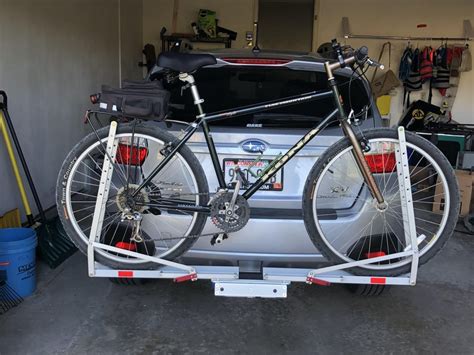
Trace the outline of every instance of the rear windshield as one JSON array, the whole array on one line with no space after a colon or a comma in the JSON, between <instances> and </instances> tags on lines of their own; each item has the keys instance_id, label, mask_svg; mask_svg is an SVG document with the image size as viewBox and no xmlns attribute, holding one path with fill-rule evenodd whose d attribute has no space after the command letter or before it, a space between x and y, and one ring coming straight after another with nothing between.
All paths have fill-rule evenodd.
<instances>
[{"instance_id":1,"label":"rear windshield","mask_svg":"<svg viewBox=\"0 0 474 355\"><path fill-rule=\"evenodd\" d=\"M278 99L313 91L323 91L328 90L326 73L294 70L283 67L271 68L230 66L226 67L201 69L195 75L196 82L201 96L205 101L203 107L206 113L233 109L239 107ZM213 122L214 125L225 126L260 127L309 128L313 127L335 108L333 97L285 107L280 107L267 112L251 114ZM196 108L188 89L181 95L181 84L176 84L169 88L171 95L172 118L179 120L191 122L195 120ZM336 77L346 106L346 110L350 112L349 103L351 103L355 112L359 112L368 102L367 94L360 80L353 80L351 84L351 96L349 101L349 77Z\"/></svg>"}]
</instances>

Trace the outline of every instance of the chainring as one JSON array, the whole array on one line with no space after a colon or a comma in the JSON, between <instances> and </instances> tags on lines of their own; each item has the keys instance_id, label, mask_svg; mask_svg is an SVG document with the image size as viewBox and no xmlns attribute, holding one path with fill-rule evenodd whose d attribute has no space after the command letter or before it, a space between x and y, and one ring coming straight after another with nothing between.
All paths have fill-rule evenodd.
<instances>
[{"instance_id":1,"label":"chainring","mask_svg":"<svg viewBox=\"0 0 474 355\"><path fill-rule=\"evenodd\" d=\"M211 212L210 214L212 222L220 229L227 233L235 232L241 230L247 223L250 217L250 208L246 199L239 195L237 196L233 210L234 211L229 210L233 195L233 192L222 191L215 194L210 203L211 207Z\"/></svg>"}]
</instances>

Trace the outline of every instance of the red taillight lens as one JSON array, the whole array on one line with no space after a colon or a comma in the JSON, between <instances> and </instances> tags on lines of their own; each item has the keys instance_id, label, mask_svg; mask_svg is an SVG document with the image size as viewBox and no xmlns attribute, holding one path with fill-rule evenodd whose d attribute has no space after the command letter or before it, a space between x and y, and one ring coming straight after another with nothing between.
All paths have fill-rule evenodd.
<instances>
[{"instance_id":1,"label":"red taillight lens","mask_svg":"<svg viewBox=\"0 0 474 355\"><path fill-rule=\"evenodd\" d=\"M146 158L149 150L145 147L140 147L132 146L125 144L119 144L118 149L116 155L116 160L118 164L123 164L137 166L141 166L144 162Z\"/></svg>"},{"instance_id":2,"label":"red taillight lens","mask_svg":"<svg viewBox=\"0 0 474 355\"><path fill-rule=\"evenodd\" d=\"M386 255L386 253L382 251L377 251L379 252L369 252L365 254L365 257L368 259L377 257L381 257Z\"/></svg>"},{"instance_id":3,"label":"red taillight lens","mask_svg":"<svg viewBox=\"0 0 474 355\"><path fill-rule=\"evenodd\" d=\"M95 94L90 95L90 100L92 104L97 104L100 100L101 94L99 93Z\"/></svg>"},{"instance_id":4,"label":"red taillight lens","mask_svg":"<svg viewBox=\"0 0 474 355\"><path fill-rule=\"evenodd\" d=\"M287 63L291 61L287 60L279 59L267 59L245 58L222 58L222 60L228 63L236 64L251 65L282 65Z\"/></svg>"},{"instance_id":5,"label":"red taillight lens","mask_svg":"<svg viewBox=\"0 0 474 355\"><path fill-rule=\"evenodd\" d=\"M132 251L136 251L137 247L135 243L121 242L119 242L115 244L115 247L126 250Z\"/></svg>"},{"instance_id":6,"label":"red taillight lens","mask_svg":"<svg viewBox=\"0 0 474 355\"><path fill-rule=\"evenodd\" d=\"M370 154L364 156L372 173L389 173L395 170L396 162L395 153L391 153L377 154Z\"/></svg>"}]
</instances>

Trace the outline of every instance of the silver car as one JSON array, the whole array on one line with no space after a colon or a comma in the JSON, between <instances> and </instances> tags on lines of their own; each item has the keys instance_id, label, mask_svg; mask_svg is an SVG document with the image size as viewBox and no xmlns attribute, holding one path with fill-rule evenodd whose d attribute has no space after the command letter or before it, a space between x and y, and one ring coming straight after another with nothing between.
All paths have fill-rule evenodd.
<instances>
[{"instance_id":1,"label":"silver car","mask_svg":"<svg viewBox=\"0 0 474 355\"><path fill-rule=\"evenodd\" d=\"M302 194L309 171L323 152L342 137L342 130L337 124L327 128L301 151L266 185L248 201L252 209L251 219L246 227L218 243L211 243L211 237L201 237L183 257L185 262L212 265L252 265L257 269L263 266L309 266L325 260L309 239L302 217ZM236 50L210 52L217 58L217 64L200 69L195 75L201 96L205 99L204 108L206 112L213 112L265 101L278 99L315 90L327 89L327 79L323 66L325 59L312 53L301 53ZM210 128L227 181L232 182L235 160L244 170L246 164L258 158L273 159L293 146L309 128L314 127L334 106L332 99L317 101L214 123ZM360 129L380 127L383 121L369 92L368 82L353 75L353 70L347 69L339 72L337 78L341 92L347 106L358 112L366 106L367 115L360 120ZM171 91L172 116L166 123L166 130L179 134L185 123L194 120L195 108L189 95L183 94L180 86L167 88ZM203 166L211 192L217 191L218 184L203 134L196 133L188 144ZM353 198L345 199L342 194L338 201L340 208L350 208L355 211L352 218L357 218L359 210L364 207L354 204ZM203 233L219 232L209 219ZM328 218L327 223L335 223L335 219ZM253 177L248 174L248 179L252 182ZM342 223L339 217L336 223Z\"/></svg>"}]
</instances>

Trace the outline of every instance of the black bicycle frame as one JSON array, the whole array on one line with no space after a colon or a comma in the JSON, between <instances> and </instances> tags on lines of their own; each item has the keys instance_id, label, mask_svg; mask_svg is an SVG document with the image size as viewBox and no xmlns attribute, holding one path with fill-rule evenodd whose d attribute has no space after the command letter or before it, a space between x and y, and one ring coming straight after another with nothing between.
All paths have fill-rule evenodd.
<instances>
[{"instance_id":1,"label":"black bicycle frame","mask_svg":"<svg viewBox=\"0 0 474 355\"><path fill-rule=\"evenodd\" d=\"M208 115L203 114L198 116L197 121L191 124L191 129L177 142L168 147L170 150L165 154L165 158L158 164L150 174L139 186L132 195L133 198L155 177L197 130L202 125L203 131L220 188L227 188L225 183L224 174L220 166L218 155L209 129L208 122L232 118L238 116L267 111L279 107L284 107L301 103L311 101L333 97L334 93L330 91L318 92L314 91L286 98L282 100L267 102L260 104L236 108L229 111L212 113ZM275 159L268 170L244 192L242 196L247 200L254 194L297 153L335 118L339 112L338 108L334 108L317 126L310 130L291 148L284 154ZM151 207L173 209L192 212L209 212L209 206L198 206L176 201L168 201L164 200L163 203L147 203Z\"/></svg>"}]
</instances>

